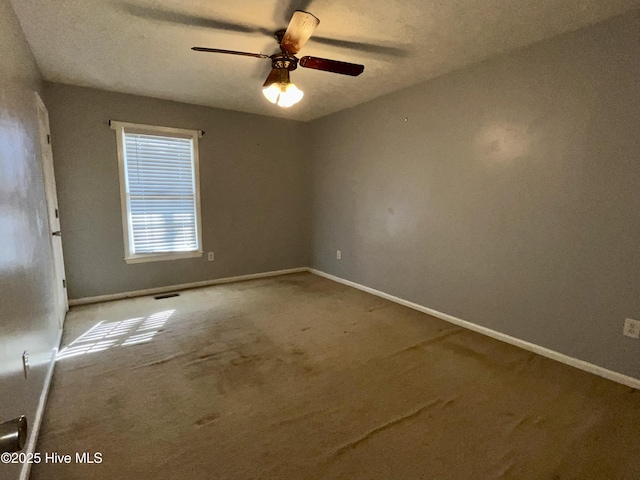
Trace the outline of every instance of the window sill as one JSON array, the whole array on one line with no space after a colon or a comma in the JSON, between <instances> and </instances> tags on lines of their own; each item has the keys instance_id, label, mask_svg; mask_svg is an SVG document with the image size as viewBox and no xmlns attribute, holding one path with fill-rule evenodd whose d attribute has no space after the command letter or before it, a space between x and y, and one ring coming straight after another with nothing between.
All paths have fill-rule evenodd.
<instances>
[{"instance_id":1,"label":"window sill","mask_svg":"<svg viewBox=\"0 0 640 480\"><path fill-rule=\"evenodd\" d=\"M149 254L127 257L124 259L127 264L132 264L150 262L182 259L189 258L201 257L203 255L203 251L195 251L191 252L182 252L166 254L165 253L159 254Z\"/></svg>"}]
</instances>

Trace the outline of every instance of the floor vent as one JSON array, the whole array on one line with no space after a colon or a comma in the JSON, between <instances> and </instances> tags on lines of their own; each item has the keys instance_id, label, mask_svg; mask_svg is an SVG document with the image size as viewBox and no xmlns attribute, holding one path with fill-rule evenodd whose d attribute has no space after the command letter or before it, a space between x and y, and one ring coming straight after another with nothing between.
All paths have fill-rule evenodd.
<instances>
[{"instance_id":1,"label":"floor vent","mask_svg":"<svg viewBox=\"0 0 640 480\"><path fill-rule=\"evenodd\" d=\"M180 296L180 294L178 293L167 293L169 294L165 294L154 296L154 299L158 300L163 299Z\"/></svg>"}]
</instances>

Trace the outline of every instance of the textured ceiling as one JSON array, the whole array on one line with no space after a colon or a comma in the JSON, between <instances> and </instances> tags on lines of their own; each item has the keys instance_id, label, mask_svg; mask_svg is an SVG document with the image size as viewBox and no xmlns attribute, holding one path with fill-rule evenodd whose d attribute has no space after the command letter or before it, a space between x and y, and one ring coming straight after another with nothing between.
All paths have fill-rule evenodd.
<instances>
[{"instance_id":1,"label":"textured ceiling","mask_svg":"<svg viewBox=\"0 0 640 480\"><path fill-rule=\"evenodd\" d=\"M45 79L65 83L306 121L359 104L389 92L421 82L478 60L597 22L640 6L640 0L412 0L403 1L375 0L327 1L264 0L260 1L166 0L11 0ZM270 61L255 58L192 52L190 46L201 46L271 54L279 50L269 33L286 26L294 9L308 10L320 19L320 25L299 56L309 55L365 64L365 71L360 77L349 77L301 68L292 73L292 80L306 93L302 102L287 110L269 104L261 93L261 86L270 70Z\"/></svg>"}]
</instances>

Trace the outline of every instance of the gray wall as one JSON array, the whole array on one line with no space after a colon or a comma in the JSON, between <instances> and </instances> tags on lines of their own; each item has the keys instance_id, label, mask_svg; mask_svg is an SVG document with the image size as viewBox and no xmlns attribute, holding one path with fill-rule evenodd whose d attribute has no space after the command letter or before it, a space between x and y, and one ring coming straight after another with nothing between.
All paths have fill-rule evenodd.
<instances>
[{"instance_id":1,"label":"gray wall","mask_svg":"<svg viewBox=\"0 0 640 480\"><path fill-rule=\"evenodd\" d=\"M302 123L248 114L64 85L46 83L46 101L50 114L55 165L69 296L73 299L302 266L309 264L308 160L305 149L308 126ZM199 141L203 240L204 250L215 252L215 262L207 262L207 257L126 265L124 254L115 132L108 127L108 119L145 124L204 130L207 134Z\"/></svg>"},{"instance_id":2,"label":"gray wall","mask_svg":"<svg viewBox=\"0 0 640 480\"><path fill-rule=\"evenodd\" d=\"M316 155L312 172L314 194L313 267L490 328L640 379L640 342L622 336L624 317L640 318L640 16L637 12L517 51L311 123ZM342 250L342 261L335 260L336 249Z\"/></svg>"},{"instance_id":3,"label":"gray wall","mask_svg":"<svg viewBox=\"0 0 640 480\"><path fill-rule=\"evenodd\" d=\"M0 422L23 414L33 423L47 368L58 338L58 320L54 309L55 292L51 251L39 146L35 94L41 87L40 74L8 0L0 0L0 43L2 50L0 57L0 235L0 338ZM20 465L5 465L0 463L0 478L10 480L18 478ZM30 354L32 366L28 378L24 378L22 367L22 353L26 350Z\"/></svg>"}]
</instances>

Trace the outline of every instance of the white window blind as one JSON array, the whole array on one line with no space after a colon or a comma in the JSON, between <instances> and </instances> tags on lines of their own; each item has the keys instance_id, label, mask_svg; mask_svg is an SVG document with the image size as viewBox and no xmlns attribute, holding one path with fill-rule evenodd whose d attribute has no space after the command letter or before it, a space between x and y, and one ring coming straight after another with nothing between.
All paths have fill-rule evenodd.
<instances>
[{"instance_id":1,"label":"white window blind","mask_svg":"<svg viewBox=\"0 0 640 480\"><path fill-rule=\"evenodd\" d=\"M125 127L121 129L121 145L122 159L121 166L123 170L127 223L127 241L125 259L156 257L164 255L170 258L181 258L178 254L192 252L201 252L196 152L197 142L193 135L149 132Z\"/></svg>"}]
</instances>

